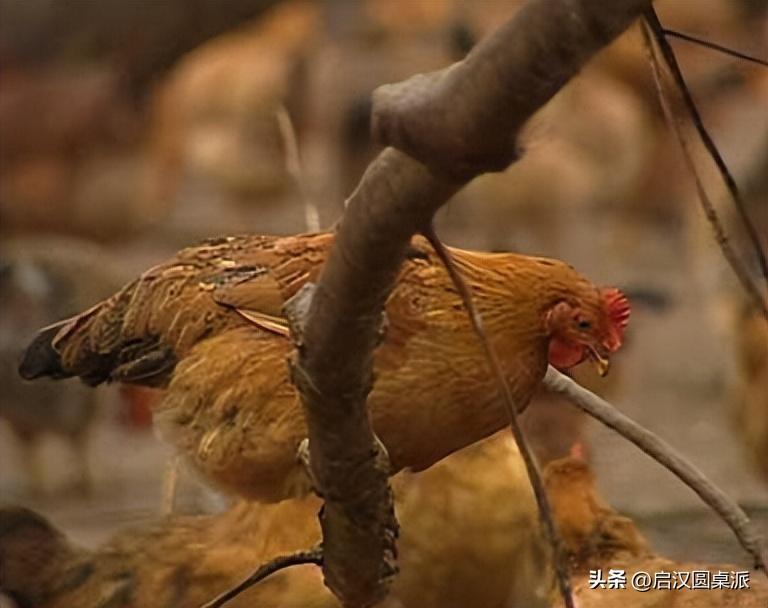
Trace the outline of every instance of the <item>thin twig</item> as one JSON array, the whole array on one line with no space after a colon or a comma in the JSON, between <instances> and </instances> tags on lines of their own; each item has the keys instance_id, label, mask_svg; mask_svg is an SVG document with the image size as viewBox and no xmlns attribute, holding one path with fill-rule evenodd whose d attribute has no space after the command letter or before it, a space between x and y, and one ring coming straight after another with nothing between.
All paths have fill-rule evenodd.
<instances>
[{"instance_id":1,"label":"thin twig","mask_svg":"<svg viewBox=\"0 0 768 608\"><path fill-rule=\"evenodd\" d=\"M688 143L683 132L679 119L675 115L665 91L660 66L654 51L653 41L649 32L650 26L646 20L646 26L643 31L647 51L660 103L670 130L674 133L682 150L684 159L694 180L700 203L704 213L712 228L717 242L725 258L745 290L768 320L768 305L735 252L732 248L712 202L709 198L698 172ZM719 158L716 148L713 157ZM758 242L756 246L758 251L762 252Z\"/></svg>"},{"instance_id":2,"label":"thin twig","mask_svg":"<svg viewBox=\"0 0 768 608\"><path fill-rule=\"evenodd\" d=\"M689 487L727 523L744 549L753 557L755 567L762 569L768 577L766 566L768 559L762 538L741 508L714 484L699 470L662 439L622 413L609 403L581 386L573 380L550 366L544 378L544 385L548 390L562 395L575 405L634 444L644 452L674 474Z\"/></svg>"},{"instance_id":3,"label":"thin twig","mask_svg":"<svg viewBox=\"0 0 768 608\"><path fill-rule=\"evenodd\" d=\"M689 113L694 126L705 148L714 162L731 196L739 217L746 231L767 286L768 284L768 261L761 245L759 236L755 227L750 219L736 183L714 141L705 126L678 64L673 50L664 35L663 28L654 9L651 7L644 12L644 20L647 28L643 29L647 46L649 35L653 36L669 69ZM762 301L762 308L766 309L766 305Z\"/></svg>"},{"instance_id":4,"label":"thin twig","mask_svg":"<svg viewBox=\"0 0 768 608\"><path fill-rule=\"evenodd\" d=\"M249 588L282 569L298 565L312 564L318 566L322 566L322 552L321 548L317 547L312 549L298 552L291 554L280 556L261 566L242 582L203 605L201 608L220 608L229 601Z\"/></svg>"},{"instance_id":5,"label":"thin twig","mask_svg":"<svg viewBox=\"0 0 768 608\"><path fill-rule=\"evenodd\" d=\"M320 222L319 213L308 188L301 165L297 136L290 116L284 105L280 105L275 113L280 133L284 143L285 151L285 162L287 171L294 181L298 189L304 205L305 227L308 232L318 232L320 228Z\"/></svg>"},{"instance_id":6,"label":"thin twig","mask_svg":"<svg viewBox=\"0 0 768 608\"><path fill-rule=\"evenodd\" d=\"M567 560L563 545L555 525L551 507L541 478L541 474L530 447L520 425L512 393L497 356L485 332L480 311L476 308L470 288L454 263L450 252L441 241L430 224L423 232L445 267L462 300L474 331L482 347L500 390L507 410L513 435L522 456L549 542L553 549L556 573L559 587L566 608L574 608L570 579L568 572Z\"/></svg>"},{"instance_id":7,"label":"thin twig","mask_svg":"<svg viewBox=\"0 0 768 608\"><path fill-rule=\"evenodd\" d=\"M665 36L673 37L696 44L718 51L731 56L758 64L763 66L768 67L768 60L761 59L709 41L685 33L670 29L666 28L662 30Z\"/></svg>"}]
</instances>

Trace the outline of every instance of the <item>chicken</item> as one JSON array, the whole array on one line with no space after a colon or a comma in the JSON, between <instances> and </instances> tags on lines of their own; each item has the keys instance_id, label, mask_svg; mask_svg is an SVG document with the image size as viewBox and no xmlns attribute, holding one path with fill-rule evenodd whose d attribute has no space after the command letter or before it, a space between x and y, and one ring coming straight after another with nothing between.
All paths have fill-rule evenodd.
<instances>
[{"instance_id":1,"label":"chicken","mask_svg":"<svg viewBox=\"0 0 768 608\"><path fill-rule=\"evenodd\" d=\"M38 607L46 605L60 594L62 586L68 581L75 581L88 574L87 553L78 549L70 545L63 533L53 528L45 518L27 509L18 507L2 507L0 511L0 590L22 606Z\"/></svg>"},{"instance_id":2,"label":"chicken","mask_svg":"<svg viewBox=\"0 0 768 608\"><path fill-rule=\"evenodd\" d=\"M164 216L181 197L185 184L191 180L196 188L203 187L209 192L205 197L184 197L183 211L170 217L182 231L190 232L214 224L225 230L244 223L252 223L255 213L261 214L261 226L267 213L283 216L290 211L297 196L296 187L285 166L282 139L275 113L284 104L295 114L300 110L303 72L301 62L316 41L321 25L321 10L314 2L292 1L277 4L253 21L204 43L180 59L160 87L153 104L149 142L151 171L146 186L144 206L156 216ZM211 200L239 202L240 206L211 204Z\"/></svg>"},{"instance_id":3,"label":"chicken","mask_svg":"<svg viewBox=\"0 0 768 608\"><path fill-rule=\"evenodd\" d=\"M7 423L23 451L22 460L27 469L27 481L31 490L39 493L45 488L44 463L40 461L38 449L44 435L54 435L64 438L70 445L77 459L76 487L83 491L88 489L90 482L87 444L100 396L73 380L58 384L49 380L32 385L21 380L16 371L19 356L30 337L40 325L54 316L70 315L106 296L120 285L120 281L103 270L104 252L98 247L75 240L63 239L24 238L9 240L0 249L2 268L0 275L0 385L4 388L0 405L0 419Z\"/></svg>"},{"instance_id":4,"label":"chicken","mask_svg":"<svg viewBox=\"0 0 768 608\"><path fill-rule=\"evenodd\" d=\"M306 548L307 537L318 537L319 527L312 511L317 505L307 501L268 505L240 504L221 515L164 519L142 528L122 530L104 545L92 551L76 548L43 517L26 508L0 508L0 588L23 607L38 608L195 608L239 582L259 564L279 554ZM338 608L338 603L324 587L320 572L315 566L301 566L273 575L226 605L232 608L243 608L256 605L262 608ZM272 533L278 508L281 522L292 521L292 526L281 526L278 533Z\"/></svg>"},{"instance_id":5,"label":"chicken","mask_svg":"<svg viewBox=\"0 0 768 608\"><path fill-rule=\"evenodd\" d=\"M138 117L117 77L104 68L39 69L15 66L12 61L9 69L3 69L3 94L0 98L0 229L4 234L40 231L86 235L103 240L112 237L125 238L128 231L144 226L146 221L133 203L142 169L140 160L136 156Z\"/></svg>"},{"instance_id":6,"label":"chicken","mask_svg":"<svg viewBox=\"0 0 768 608\"><path fill-rule=\"evenodd\" d=\"M111 540L83 558L84 553L71 548L55 530L32 513L21 510L0 512L0 518L15 517L17 532L0 536L0 555L9 568L6 575L0 574L0 585L38 608L80 607L93 608L112 596L115 608L146 606L154 608L196 607L239 582L257 566L275 556L313 546L321 539L317 515L321 501L315 496L273 505L241 502L220 515L191 517L172 516L141 528L119 531ZM506 605L541 607L553 588L546 544L539 530L536 507L519 451L507 431L457 452L423 473L399 475L394 481L401 532L399 544L399 572L385 606L402 606L407 608L494 607ZM277 606L288 608L311 606L339 606L322 584L319 570L306 566L276 574L236 599L231 606ZM67 587L58 583L85 561L92 572ZM23 528L41 525L35 537L22 533ZM45 576L35 580L34 571L45 572Z\"/></svg>"},{"instance_id":7,"label":"chicken","mask_svg":"<svg viewBox=\"0 0 768 608\"><path fill-rule=\"evenodd\" d=\"M87 492L91 484L90 466L88 456L88 441L95 417L98 397L96 393L71 380L61 386L48 380L32 387L22 382L15 373L16 354L3 350L0 354L0 380L4 389L0 407L0 416L8 425L21 451L21 460L26 470L25 488L29 491L38 495L46 489L45 465L40 457L39 450L42 438L46 435L54 435L65 439L70 446L76 459L76 477L72 487L81 492Z\"/></svg>"},{"instance_id":8,"label":"chicken","mask_svg":"<svg viewBox=\"0 0 768 608\"><path fill-rule=\"evenodd\" d=\"M654 554L632 520L617 513L602 500L597 491L594 477L585 462L579 458L570 457L551 462L544 471L545 484L557 526L572 564L572 581L576 603L581 608L607 608L621 605L630 608L716 608L728 606L751 608L763 608L768 600L768 587L761 574L752 571L750 589L675 590L661 589L642 591L631 589L631 576L637 572L678 574L701 569L713 573L720 571L728 572L744 570L733 565L680 562ZM610 569L626 571L627 583L625 589L591 588L589 572L599 570L604 578ZM559 600L553 602L552 607L561 605Z\"/></svg>"},{"instance_id":9,"label":"chicken","mask_svg":"<svg viewBox=\"0 0 768 608\"><path fill-rule=\"evenodd\" d=\"M281 307L304 283L315 278L334 238L328 233L284 237L250 236L220 238L180 252L175 258L152 269L108 299L76 317L44 329L27 349L19 370L25 378L78 376L91 385L110 380L167 388L167 395L154 414L161 433L221 488L258 500L277 501L309 490L307 474L296 460L296 449L307 434L303 414L284 361L293 349ZM388 330L374 362L378 379L369 400L374 428L389 452L393 473L405 468L420 471L454 451L490 435L507 424L507 414L457 294L439 260L423 238L415 238L387 306ZM470 282L518 406L522 411L541 381L548 362L565 369L591 357L603 371L610 355L620 347L629 312L629 303L618 290L598 288L563 262L514 254L486 254L454 249L455 262Z\"/></svg>"},{"instance_id":10,"label":"chicken","mask_svg":"<svg viewBox=\"0 0 768 608\"><path fill-rule=\"evenodd\" d=\"M503 431L494 436L451 455L424 472L413 474L404 473L393 481L400 532L398 564L401 571L392 586L393 606L401 605L408 608L493 608L507 606L534 608L548 605L547 599L555 592L555 580L552 574L550 552L539 524L538 512L525 467L517 447L509 432Z\"/></svg>"},{"instance_id":11,"label":"chicken","mask_svg":"<svg viewBox=\"0 0 768 608\"><path fill-rule=\"evenodd\" d=\"M642 556L649 553L646 543L631 519L618 514L601 499L596 489L594 477L586 462L579 457L566 457L549 463L544 472L544 482L559 532L576 573L599 567L609 558L614 559L621 555Z\"/></svg>"},{"instance_id":12,"label":"chicken","mask_svg":"<svg viewBox=\"0 0 768 608\"><path fill-rule=\"evenodd\" d=\"M273 505L241 502L220 515L171 517L143 527L121 531L92 553L75 548L43 518L23 508L0 509L0 586L24 605L39 608L96 608L107 604L116 608L195 608L240 581L256 567L275 556L313 546L321 535L316 516L321 501L315 496ZM383 607L442 608L473 605L479 608L561 606L554 583L547 544L540 529L536 507L519 453L506 433L457 452L423 473L401 475L394 480L401 531L399 546L400 572ZM555 518L572 559L574 587L579 608L607 608L619 601L631 608L665 608L737 606L764 606L768 585L754 576L751 591L709 591L696 594L662 591L644 593L588 588L588 569L624 568L630 574L636 571L739 570L733 566L680 563L653 554L631 520L616 513L597 495L593 477L582 460L570 457L549 464L545 471L546 487L553 504ZM232 608L254 606L287 608L339 606L322 584L319 571L309 565L277 573L231 602Z\"/></svg>"}]
</instances>

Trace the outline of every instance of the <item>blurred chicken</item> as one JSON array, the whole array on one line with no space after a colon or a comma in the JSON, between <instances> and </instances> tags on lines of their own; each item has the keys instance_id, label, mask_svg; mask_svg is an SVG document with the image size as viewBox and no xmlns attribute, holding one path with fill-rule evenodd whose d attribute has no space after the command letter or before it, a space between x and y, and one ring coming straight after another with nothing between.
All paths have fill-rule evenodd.
<instances>
[{"instance_id":1,"label":"blurred chicken","mask_svg":"<svg viewBox=\"0 0 768 608\"><path fill-rule=\"evenodd\" d=\"M141 164L133 152L138 130L136 111L126 99L118 78L106 69L92 68L48 69L16 68L3 65L3 93L0 97L0 227L5 234L33 230L86 235L103 240L116 236L123 237L143 221L132 205Z\"/></svg>"},{"instance_id":2,"label":"blurred chicken","mask_svg":"<svg viewBox=\"0 0 768 608\"><path fill-rule=\"evenodd\" d=\"M217 516L171 517L148 527L123 531L95 552L77 551L41 517L22 509L0 510L0 586L24 605L36 608L97 608L108 602L115 608L195 608L240 581L258 565L278 555L309 547L320 539L316 513L321 503L313 496L274 505L242 503ZM394 480L401 531L399 562L401 570L384 607L441 608L475 606L479 608L559 606L548 549L540 529L537 511L520 456L508 435L503 433L454 454L423 473L401 475ZM585 608L613 607L618 598L630 608L664 608L737 606L760 607L768 595L766 583L753 579L751 591L713 591L691 598L686 593L667 591L645 593L588 588L588 569L625 568L630 576L634 571L735 570L733 566L681 563L653 555L632 521L609 508L596 493L593 476L580 458L567 458L549 464L544 475L557 524L571 558L578 606ZM322 584L319 570L307 565L274 575L233 601L233 608L251 606L290 608L337 605Z\"/></svg>"},{"instance_id":3,"label":"blurred chicken","mask_svg":"<svg viewBox=\"0 0 768 608\"><path fill-rule=\"evenodd\" d=\"M0 511L0 590L21 606L38 607L49 605L54 606L58 596L69 581L76 581L88 575L90 569L85 551L74 548L62 533L51 526L45 518L27 509L19 507L2 507Z\"/></svg>"},{"instance_id":4,"label":"blurred chicken","mask_svg":"<svg viewBox=\"0 0 768 608\"><path fill-rule=\"evenodd\" d=\"M166 518L150 526L121 532L93 553L75 549L41 517L22 509L0 509L0 586L30 608L100 608L108 603L111 608L194 608L232 587L259 565L276 556L316 545L320 534L316 516L321 501L313 496L272 505L242 502L220 515ZM560 606L551 569L550 552L540 528L536 506L520 455L506 432L453 454L421 474L402 474L393 480L401 529L399 545L399 572L384 608L516 607L533 608ZM606 608L620 602L630 608L665 608L739 606L756 607L768 597L768 585L753 576L751 591L706 591L692 597L682 592L663 591L646 593L588 588L588 569L625 568L630 576L634 571L735 570L733 566L679 563L652 554L632 521L609 508L597 494L592 475L581 458L570 457L552 463L545 469L545 481L557 523L570 556L579 608ZM257 605L269 608L338 607L323 585L319 570L310 565L279 572L232 601L233 608Z\"/></svg>"},{"instance_id":5,"label":"blurred chicken","mask_svg":"<svg viewBox=\"0 0 768 608\"><path fill-rule=\"evenodd\" d=\"M634 92L625 84L606 76L592 65L571 82L527 124L521 140L525 152L521 159L502 173L488 174L472 182L460 196L466 201L451 208L440 226L450 234L464 233L469 225L483 236L482 247L497 250L512 248L541 252L554 256L573 255L586 247L603 245L596 237L594 225L610 221L617 200L623 200L636 189L653 148L653 117ZM580 230L589 231L590 237L586 239Z\"/></svg>"},{"instance_id":6,"label":"blurred chicken","mask_svg":"<svg viewBox=\"0 0 768 608\"><path fill-rule=\"evenodd\" d=\"M224 488L258 500L276 501L308 490L306 473L296 461L296 448L306 436L305 422L284 361L293 349L281 307L304 283L315 278L332 243L332 233L286 237L246 236L217 239L182 251L175 258L152 269L107 300L76 317L42 330L26 353L19 369L25 378L79 376L92 385L111 380L169 389L155 417L166 437L209 478ZM460 301L444 268L423 238L416 238L386 309L389 323L383 344L376 352L377 383L370 397L374 426L389 452L393 473L405 467L420 471L445 456L506 426L507 416ZM604 372L610 355L621 346L630 306L618 289L599 289L563 262L511 254L492 255L452 249L457 264L472 285L519 408L524 409L550 363L565 369L591 358ZM430 407L400 409L419 394Z\"/></svg>"},{"instance_id":7,"label":"blurred chicken","mask_svg":"<svg viewBox=\"0 0 768 608\"><path fill-rule=\"evenodd\" d=\"M193 218L208 231L227 231L254 221L254 206L215 205L210 201L259 202L260 225L265 226L264 202L285 202L285 197L297 199L297 190L285 166L284 147L276 116L278 109L284 105L295 115L300 108L303 58L320 33L321 13L318 4L297 0L280 3L252 22L201 45L180 60L157 92L153 109L149 154L152 168L146 195L147 211L158 216L166 214L179 200L187 182L207 191L203 203L194 196L184 196L183 206L173 220L177 223ZM191 223L180 227L189 231L195 228ZM205 204L205 209L192 209L197 203ZM283 210L291 205L276 205Z\"/></svg>"},{"instance_id":8,"label":"blurred chicken","mask_svg":"<svg viewBox=\"0 0 768 608\"><path fill-rule=\"evenodd\" d=\"M94 553L74 551L43 519L23 510L0 511L0 518L11 523L0 536L0 562L9 565L0 572L0 586L35 608L94 608L111 599L113 608L195 608L239 582L257 566L275 556L312 546L319 541L318 498L313 497L271 505L243 503L218 516L173 517L146 528L123 531ZM538 527L536 509L521 459L509 434L501 434L454 454L423 473L403 475L394 479L401 530L399 572L386 607L425 608L521 606L532 608L543 606L553 584L547 568L547 554ZM274 575L233 601L233 608L249 606L292 608L339 606L324 587L319 570L309 565ZM90 573L77 579L72 573L88 566ZM23 531L27 528L37 530L34 536Z\"/></svg>"},{"instance_id":9,"label":"blurred chicken","mask_svg":"<svg viewBox=\"0 0 768 608\"><path fill-rule=\"evenodd\" d=\"M307 536L318 536L316 520L306 504L285 502L279 505L283 522L291 521L291 526L282 525L278 533L269 533L275 506L240 505L222 516L177 517L140 529L125 530L94 552L73 547L63 535L40 516L24 508L0 508L0 588L26 608L196 608L242 580L259 564L278 554L306 548ZM338 604L323 586L319 570L313 566L301 566L272 576L228 604L234 608L257 606L261 608L337 608Z\"/></svg>"},{"instance_id":10,"label":"blurred chicken","mask_svg":"<svg viewBox=\"0 0 768 608\"><path fill-rule=\"evenodd\" d=\"M400 529L399 554L400 572L392 587L393 604L411 608L491 608L509 606L532 608L547 606L554 589L549 550L540 528L537 509L522 459L509 432L503 431L486 440L459 451L420 474L402 474L394 480Z\"/></svg>"},{"instance_id":11,"label":"blurred chicken","mask_svg":"<svg viewBox=\"0 0 768 608\"><path fill-rule=\"evenodd\" d=\"M66 316L102 298L117 287L122 279L104 271L105 254L100 248L82 242L62 239L26 239L8 240L0 249L2 268L0 275L0 384L4 387L0 402L0 416L9 426L24 451L22 459L27 469L27 480L33 490L40 491L44 486L44 467L38 456L39 442L45 434L61 436L71 445L77 459L77 486L84 491L89 485L87 442L100 394L73 380L58 385L50 379L37 385L23 382L17 372L18 360L26 343L39 325L55 317Z\"/></svg>"},{"instance_id":12,"label":"blurred chicken","mask_svg":"<svg viewBox=\"0 0 768 608\"><path fill-rule=\"evenodd\" d=\"M380 84L442 67L457 57L452 47L454 0L371 0L335 5L295 0L282 2L247 25L209 41L183 57L159 87L153 102L149 157L152 168L146 195L148 211L167 215L176 230L192 238L202 237L201 226L209 233L230 231L258 222L261 231L284 232L302 228L299 192L285 164L285 146L275 116L282 105L295 123L305 181L317 201L337 201L332 213L337 213L343 196L359 178L374 151L369 136L370 92Z\"/></svg>"},{"instance_id":13,"label":"blurred chicken","mask_svg":"<svg viewBox=\"0 0 768 608\"><path fill-rule=\"evenodd\" d=\"M603 501L597 491L594 477L587 463L580 457L566 457L552 462L545 468L544 481L558 529L570 558L575 572L582 572L626 555L636 557L649 554L647 546L632 520L618 514Z\"/></svg>"},{"instance_id":14,"label":"blurred chicken","mask_svg":"<svg viewBox=\"0 0 768 608\"><path fill-rule=\"evenodd\" d=\"M751 306L742 304L735 323L737 346L737 377L733 396L735 420L755 465L768 482L768 323L762 314Z\"/></svg>"},{"instance_id":15,"label":"blurred chicken","mask_svg":"<svg viewBox=\"0 0 768 608\"><path fill-rule=\"evenodd\" d=\"M46 486L45 464L40 460L39 450L42 438L48 434L63 438L69 444L76 458L76 472L75 489L85 493L89 490L91 482L87 443L97 408L98 394L74 380L59 385L50 380L38 385L30 386L19 379L16 370L17 350L10 351L4 349L0 354L0 380L4 389L0 407L0 419L7 423L21 449L21 461L26 470L26 484L29 491L40 494Z\"/></svg>"},{"instance_id":16,"label":"blurred chicken","mask_svg":"<svg viewBox=\"0 0 768 608\"><path fill-rule=\"evenodd\" d=\"M629 608L717 608L728 606L751 608L762 608L768 604L768 586L761 572L751 571L750 589L723 589L693 590L689 589L636 591L631 586L631 577L636 572L643 571L651 574L662 572L673 573L699 570L732 572L744 569L731 565L675 561L653 554L632 520L617 513L604 502L597 491L594 476L581 458L570 457L550 463L544 473L545 483L559 531L572 562L574 594L577 605L581 608L607 608L619 605ZM610 569L626 571L627 580L626 589L590 588L590 570L600 570L604 579ZM553 602L552 607L561 605L559 600Z\"/></svg>"},{"instance_id":17,"label":"blurred chicken","mask_svg":"<svg viewBox=\"0 0 768 608\"><path fill-rule=\"evenodd\" d=\"M638 23L604 49L527 124L522 138L523 158L503 173L481 176L458 196L469 201L452 206L441 220L441 231L450 236L470 234L471 245L493 250L514 248L577 261L599 257L609 269L665 263L671 253L658 245L660 232L688 253L683 263L701 264L700 273L712 272L714 258L721 261L708 224L703 221L689 174L674 136L670 133L661 112ZM766 69L687 42L670 39L684 74L705 121L737 181L741 185L768 137ZM654 4L664 26L698 36L763 58L767 53L764 2L705 0L698 3L658 0ZM464 15L479 38L489 33L512 15L521 2L466 3ZM712 199L720 196L720 184L696 150ZM702 242L713 250L704 255Z\"/></svg>"}]
</instances>

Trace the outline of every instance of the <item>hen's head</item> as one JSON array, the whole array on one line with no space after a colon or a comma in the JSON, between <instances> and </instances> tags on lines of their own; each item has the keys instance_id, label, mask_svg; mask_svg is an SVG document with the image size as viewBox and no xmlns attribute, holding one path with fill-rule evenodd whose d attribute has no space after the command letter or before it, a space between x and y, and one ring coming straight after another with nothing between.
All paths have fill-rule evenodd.
<instances>
[{"instance_id":1,"label":"hen's head","mask_svg":"<svg viewBox=\"0 0 768 608\"><path fill-rule=\"evenodd\" d=\"M549 354L549 363L561 370L575 366L588 358L595 364L600 374L605 376L609 367L609 356L620 348L630 313L630 306L628 300L618 289L608 288L588 289L574 297L561 299L547 310L544 318L545 328L550 337Z\"/></svg>"}]
</instances>

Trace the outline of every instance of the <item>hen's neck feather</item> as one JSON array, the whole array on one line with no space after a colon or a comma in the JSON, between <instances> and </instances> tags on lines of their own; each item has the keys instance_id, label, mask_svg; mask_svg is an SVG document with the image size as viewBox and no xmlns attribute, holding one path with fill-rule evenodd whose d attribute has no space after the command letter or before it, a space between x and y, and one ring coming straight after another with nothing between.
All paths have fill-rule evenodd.
<instances>
[{"instance_id":1,"label":"hen's neck feather","mask_svg":"<svg viewBox=\"0 0 768 608\"><path fill-rule=\"evenodd\" d=\"M484 322L490 330L503 330L513 324L516 330L542 337L546 336L542 318L547 310L560 300L578 298L595 290L594 286L572 268L561 261L509 253L489 254L471 252L456 249L452 251L457 265L469 284Z\"/></svg>"}]
</instances>

